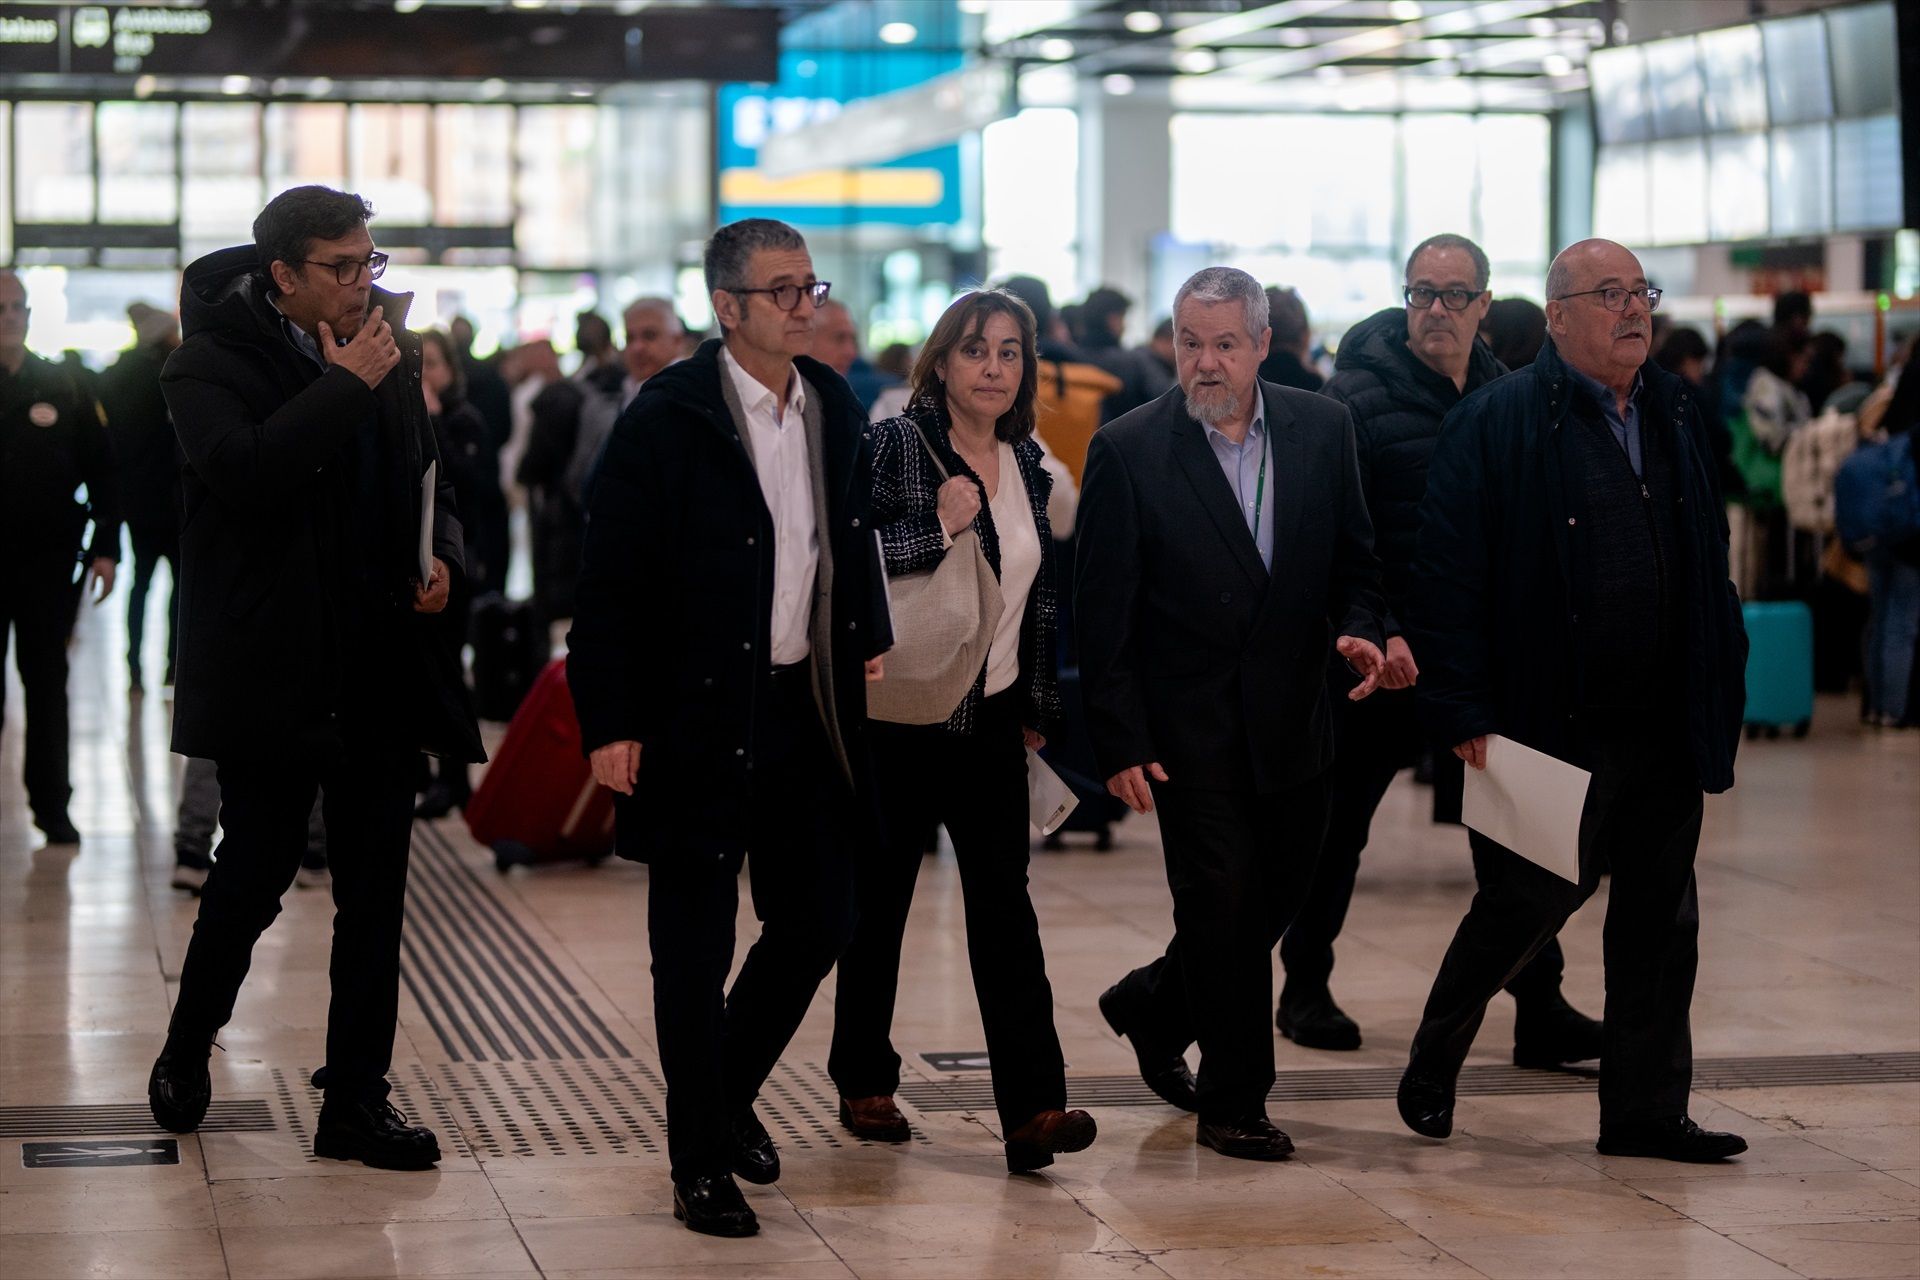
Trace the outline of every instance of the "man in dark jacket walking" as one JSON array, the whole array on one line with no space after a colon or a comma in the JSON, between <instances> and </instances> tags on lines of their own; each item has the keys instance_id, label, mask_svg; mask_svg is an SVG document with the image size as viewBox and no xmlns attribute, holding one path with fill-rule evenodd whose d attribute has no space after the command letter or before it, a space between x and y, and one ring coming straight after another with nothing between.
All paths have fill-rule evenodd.
<instances>
[{"instance_id":1,"label":"man in dark jacket walking","mask_svg":"<svg viewBox=\"0 0 1920 1280\"><path fill-rule=\"evenodd\" d=\"M464 591L461 532L446 469L438 470L429 568L421 581L422 478L438 456L422 392L420 340L403 328L410 297L373 288L386 263L365 226L373 211L359 196L310 185L279 194L254 222L255 244L214 252L188 267L181 297L186 340L165 366L164 391L186 459L181 567L183 604L173 751L217 761L224 837L202 896L165 1047L154 1067L148 1093L156 1121L177 1133L197 1128L209 1103L208 1046L230 1016L256 940L274 918L302 860L311 805L322 787L336 908L326 1060L313 1082L326 1093L315 1134L314 1154L386 1168L426 1169L440 1158L437 1140L387 1102L417 753L475 762L484 758L460 670L451 594Z\"/></svg>"},{"instance_id":2,"label":"man in dark jacket walking","mask_svg":"<svg viewBox=\"0 0 1920 1280\"><path fill-rule=\"evenodd\" d=\"M180 471L178 445L160 385L163 364L181 340L174 315L138 301L127 309L136 333L137 343L122 354L101 380L101 396L120 471L122 505L135 559L127 613L129 689L137 693L143 689L142 656L147 596L159 560L168 562L170 577L163 685L172 685L177 652L178 562Z\"/></svg>"},{"instance_id":3,"label":"man in dark jacket walking","mask_svg":"<svg viewBox=\"0 0 1920 1280\"><path fill-rule=\"evenodd\" d=\"M1482 884L1437 974L1398 1094L1399 1113L1413 1131L1438 1139L1451 1133L1455 1080L1491 997L1513 978L1611 872L1604 955L1608 988L1600 1089L1600 1152L1688 1161L1719 1160L1746 1150L1739 1136L1701 1131L1687 1116L1691 1069L1689 1011L1697 964L1698 905L1693 871L1704 793L1729 789L1744 704L1745 635L1727 564L1727 530L1699 409L1689 388L1650 359L1650 316L1659 299L1633 254L1613 242L1589 239L1562 251L1547 275L1549 341L1533 365L1468 396L1445 420L1429 473L1405 625L1420 663L1419 706L1431 734L1477 770L1508 738L1592 772L1581 829L1581 880L1574 884L1474 833Z\"/></svg>"},{"instance_id":4,"label":"man in dark jacket walking","mask_svg":"<svg viewBox=\"0 0 1920 1280\"><path fill-rule=\"evenodd\" d=\"M1476 332L1490 301L1488 260L1476 243L1456 235L1437 235L1415 247L1405 268L1405 306L1381 311L1350 331L1341 344L1336 372L1324 393L1348 406L1354 419L1361 476L1382 570L1382 587L1391 611L1386 619L1388 672L1381 692L1361 703L1332 698L1336 744L1329 825L1311 887L1280 948L1286 974L1276 1019L1281 1032L1303 1047L1354 1050L1362 1043L1359 1027L1335 1004L1329 989L1334 947L1351 901L1357 867L1375 812L1398 770L1415 763L1424 740L1417 723L1412 689L1419 669L1400 622L1410 593L1418 512L1442 419L1460 400L1506 372ZM1600 1024L1572 1009L1559 992L1563 959L1557 939L1550 939L1508 986L1516 1001L1516 1064L1547 1067L1599 1056ZM1336 695L1355 683L1342 663L1330 671Z\"/></svg>"},{"instance_id":5,"label":"man in dark jacket walking","mask_svg":"<svg viewBox=\"0 0 1920 1280\"><path fill-rule=\"evenodd\" d=\"M871 450L864 413L843 379L809 356L814 315L830 285L817 279L803 238L785 223L755 218L720 228L706 246L705 274L725 337L651 377L608 439L592 494L567 667L594 777L620 794L617 852L650 863L648 924L676 1217L707 1235L750 1236L759 1226L732 1175L765 1185L780 1177L778 1151L754 1112L755 1098L852 933L854 852L872 837L864 691L891 639L869 507ZM739 872L749 853L754 908L764 927L729 991Z\"/></svg>"},{"instance_id":6,"label":"man in dark jacket walking","mask_svg":"<svg viewBox=\"0 0 1920 1280\"><path fill-rule=\"evenodd\" d=\"M10 634L27 704L23 780L35 824L53 845L77 844L81 837L67 814L70 795L67 647L82 589L78 571L82 562L97 605L111 592L119 551L121 521L116 462L95 396L64 364L41 359L25 347L31 311L23 281L12 270L0 270L0 549L0 666L4 665ZM0 721L4 721L4 693L0 690ZM84 485L86 502L75 500Z\"/></svg>"}]
</instances>

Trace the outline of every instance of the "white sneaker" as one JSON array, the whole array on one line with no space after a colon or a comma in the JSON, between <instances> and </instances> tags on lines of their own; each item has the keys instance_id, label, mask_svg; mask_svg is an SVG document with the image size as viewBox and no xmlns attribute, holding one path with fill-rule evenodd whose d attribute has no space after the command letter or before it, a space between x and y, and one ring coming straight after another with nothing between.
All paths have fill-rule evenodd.
<instances>
[{"instance_id":1,"label":"white sneaker","mask_svg":"<svg viewBox=\"0 0 1920 1280\"><path fill-rule=\"evenodd\" d=\"M210 868L177 862L170 883L172 888L185 891L195 896L199 895L209 876Z\"/></svg>"}]
</instances>

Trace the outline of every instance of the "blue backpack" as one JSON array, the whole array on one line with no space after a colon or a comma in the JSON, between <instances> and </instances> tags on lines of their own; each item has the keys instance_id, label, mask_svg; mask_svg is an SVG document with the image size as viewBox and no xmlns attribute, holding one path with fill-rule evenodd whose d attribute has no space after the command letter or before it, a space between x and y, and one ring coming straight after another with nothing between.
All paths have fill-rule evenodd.
<instances>
[{"instance_id":1,"label":"blue backpack","mask_svg":"<svg viewBox=\"0 0 1920 1280\"><path fill-rule=\"evenodd\" d=\"M1848 548L1859 554L1875 547L1894 547L1920 534L1920 484L1916 484L1916 470L1911 433L1903 433L1886 441L1863 444L1843 462L1835 478L1835 514L1838 534Z\"/></svg>"}]
</instances>

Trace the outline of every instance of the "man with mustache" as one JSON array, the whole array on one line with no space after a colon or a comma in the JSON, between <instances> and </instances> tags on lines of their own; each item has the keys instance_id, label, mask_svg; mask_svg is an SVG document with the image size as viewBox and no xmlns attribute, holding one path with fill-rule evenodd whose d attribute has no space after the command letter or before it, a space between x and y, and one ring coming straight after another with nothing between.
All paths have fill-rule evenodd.
<instances>
[{"instance_id":1,"label":"man with mustache","mask_svg":"<svg viewBox=\"0 0 1920 1280\"><path fill-rule=\"evenodd\" d=\"M1488 258L1478 245L1462 236L1442 233L1417 244L1406 262L1404 307L1387 308L1355 326L1341 342L1336 372L1324 393L1346 405L1354 416L1363 489L1374 525L1384 593L1393 613L1386 618L1388 668L1382 693L1359 704L1333 699L1336 747L1331 815L1313 883L1279 949L1286 973L1276 1018L1281 1033L1304 1047L1329 1050L1359 1049L1361 1029L1334 1001L1329 986L1337 939L1352 897L1358 863L1376 810L1398 771L1414 763L1422 745L1412 691L1420 670L1400 621L1411 587L1411 565L1427 471L1444 416L1465 397L1508 371L1476 332L1490 305ZM1563 956L1552 938L1507 987L1516 1004L1514 1059L1517 1065L1550 1067L1599 1056L1600 1025L1571 1008L1560 992ZM1336 694L1352 686L1352 678L1337 665L1331 674Z\"/></svg>"},{"instance_id":2,"label":"man with mustache","mask_svg":"<svg viewBox=\"0 0 1920 1280\"><path fill-rule=\"evenodd\" d=\"M1475 769L1486 767L1490 735L1506 737L1592 771L1581 831L1581 881L1572 883L1473 833L1480 886L1436 976L1397 1096L1401 1117L1416 1133L1442 1139L1452 1132L1455 1081L1491 997L1522 970L1611 872L1604 950L1606 979L1598 1151L1700 1163L1739 1155L1748 1145L1737 1135L1702 1131L1687 1115L1691 1068L1689 1012L1697 964L1698 907L1693 867L1702 820L1702 793L1730 788L1744 704L1745 631L1728 571L1727 527L1699 406L1690 388L1650 360L1651 315L1660 298L1632 253L1612 241L1585 240L1560 252L1547 275L1548 340L1534 364L1468 396L1444 421L1428 478L1405 625L1421 664L1416 694L1429 731Z\"/></svg>"},{"instance_id":3,"label":"man with mustache","mask_svg":"<svg viewBox=\"0 0 1920 1280\"><path fill-rule=\"evenodd\" d=\"M1332 740L1326 666L1336 648L1359 676L1352 700L1372 694L1384 669L1379 578L1348 412L1334 400L1257 379L1270 342L1267 295L1256 280L1235 268L1207 268L1181 286L1173 308L1179 387L1114 421L1091 438L1080 517L1077 568L1083 683L1089 731L1110 791L1142 814L1158 807L1176 932L1163 956L1123 977L1098 1001L1109 1026L1132 1042L1145 1082L1168 1103L1199 1113L1196 1140L1224 1155L1253 1160L1283 1160L1294 1145L1265 1113L1274 1074L1271 954L1306 888L1327 821ZM1202 1053L1197 1083L1182 1056L1197 1039Z\"/></svg>"}]
</instances>

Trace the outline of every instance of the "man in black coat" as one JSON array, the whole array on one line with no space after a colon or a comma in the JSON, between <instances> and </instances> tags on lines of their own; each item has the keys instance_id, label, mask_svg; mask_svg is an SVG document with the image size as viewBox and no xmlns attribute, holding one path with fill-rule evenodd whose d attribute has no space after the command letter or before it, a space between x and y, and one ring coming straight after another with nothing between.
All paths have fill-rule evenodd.
<instances>
[{"instance_id":1,"label":"man in black coat","mask_svg":"<svg viewBox=\"0 0 1920 1280\"><path fill-rule=\"evenodd\" d=\"M1384 666L1379 575L1347 411L1328 399L1256 380L1269 341L1266 295L1251 275L1210 267L1185 282L1174 302L1180 386L1093 436L1079 516L1078 597L1082 625L1082 675L1090 736L1111 792L1143 814L1158 805L1176 932L1163 957L1127 975L1099 998L1107 1022L1133 1043L1145 1081L1165 1100L1199 1113L1197 1140L1227 1156L1284 1159L1293 1143L1267 1119L1265 1101L1274 1078L1270 955L1304 893L1326 824L1332 747L1326 666L1335 648L1360 674L1355 701L1374 691ZM1196 1039L1203 1055L1197 1085L1181 1056Z\"/></svg>"},{"instance_id":2,"label":"man in black coat","mask_svg":"<svg viewBox=\"0 0 1920 1280\"><path fill-rule=\"evenodd\" d=\"M1358 1049L1361 1030L1332 999L1333 944L1344 922L1373 816L1398 770L1415 763L1424 741L1415 713L1413 687L1419 669L1400 622L1410 591L1418 512L1442 418L1463 398L1506 372L1476 332L1490 301L1488 260L1476 243L1456 235L1437 235L1419 244L1408 257L1404 306L1384 310L1351 329L1341 344L1336 372L1324 393L1346 405L1354 417L1362 482L1382 569L1382 588L1392 612L1385 620L1388 667L1382 692L1360 704L1334 698L1336 747L1331 816L1313 883L1280 948L1286 976L1276 1017L1280 1032L1304 1047L1337 1050ZM1507 987L1516 1000L1515 1063L1546 1068L1599 1055L1600 1024L1570 1008L1560 992L1563 956L1552 938ZM1337 664L1331 674L1336 693L1351 687L1352 678Z\"/></svg>"},{"instance_id":3,"label":"man in black coat","mask_svg":"<svg viewBox=\"0 0 1920 1280\"><path fill-rule=\"evenodd\" d=\"M359 196L308 185L278 195L254 221L255 244L214 252L188 267L181 291L185 341L166 364L163 387L186 459L181 565L182 619L172 750L217 762L224 836L203 892L166 1043L148 1088L155 1120L176 1133L196 1128L211 1098L206 1056L215 1033L229 1020L257 938L273 920L306 852L309 811L321 788L336 912L325 1066L314 1077L326 1094L315 1133L315 1154L384 1168L425 1169L440 1158L434 1134L407 1121L386 1099L398 1000L400 938L412 819L414 765L421 750L463 762L485 759L461 676L454 592L464 593L461 538L449 476L439 469L427 580L419 567L423 475L438 455L421 388L420 340L403 329L410 298L372 287L386 263L365 226L373 211Z\"/></svg>"},{"instance_id":4,"label":"man in black coat","mask_svg":"<svg viewBox=\"0 0 1920 1280\"><path fill-rule=\"evenodd\" d=\"M865 687L891 643L876 541L868 516L870 451L865 414L841 377L808 356L815 310L826 296L802 237L785 223L755 218L720 228L706 247L705 274L725 337L651 377L612 431L593 487L568 660L569 680L595 777L618 792L618 853L651 864L648 912L658 1045L665 1079L675 1212L693 1230L721 1236L753 1235L758 1223L731 1175L764 1185L779 1177L778 1151L753 1111L756 1096L852 933L855 846L874 837L865 732ZM750 864L753 906L764 927L728 991L742 862Z\"/></svg>"},{"instance_id":5,"label":"man in black coat","mask_svg":"<svg viewBox=\"0 0 1920 1280\"><path fill-rule=\"evenodd\" d=\"M0 270L0 593L0 667L11 636L27 705L23 779L34 821L51 845L77 844L81 837L67 814L70 795L67 647L81 593L80 564L98 605L111 592L119 551L121 521L116 461L96 398L65 364L46 361L26 349L30 312L24 283L14 271ZM0 721L4 720L4 693L0 691ZM75 500L84 485L86 502Z\"/></svg>"},{"instance_id":6,"label":"man in black coat","mask_svg":"<svg viewBox=\"0 0 1920 1280\"><path fill-rule=\"evenodd\" d=\"M1399 1091L1399 1113L1416 1133L1443 1138L1451 1132L1455 1080L1491 997L1514 978L1610 871L1604 954L1607 990L1600 1090L1600 1152L1691 1161L1719 1160L1746 1150L1739 1136L1701 1131L1687 1116L1691 1066L1689 1011L1697 964L1698 905L1693 871L1704 793L1729 789L1744 705L1745 633L1727 565L1727 529L1699 408L1689 387L1649 359L1650 316L1659 299L1633 254L1613 242L1589 239L1562 251L1547 275L1549 340L1534 364L1470 395L1445 420L1429 473L1405 626L1420 660L1419 707L1432 736L1478 770L1506 737L1592 772L1580 834L1581 880L1574 884L1473 833L1481 885L1434 982Z\"/></svg>"},{"instance_id":7,"label":"man in black coat","mask_svg":"<svg viewBox=\"0 0 1920 1280\"><path fill-rule=\"evenodd\" d=\"M127 309L138 341L121 355L101 379L101 397L120 470L122 506L135 560L127 608L129 688L136 693L143 689L142 655L147 597L159 560L169 564L168 624L162 684L172 685L177 652L178 574L177 562L180 519L180 471L178 445L160 385L163 364L179 343L179 325L171 314L137 301Z\"/></svg>"}]
</instances>

